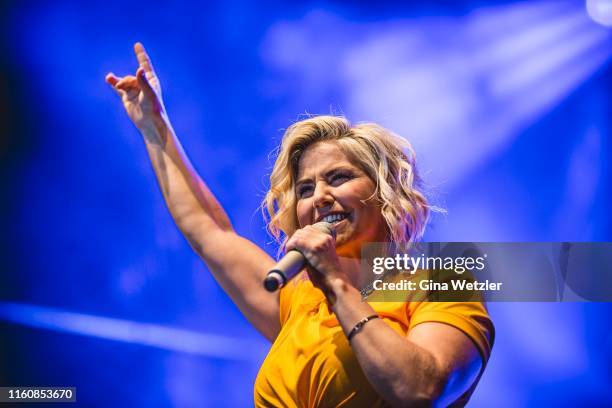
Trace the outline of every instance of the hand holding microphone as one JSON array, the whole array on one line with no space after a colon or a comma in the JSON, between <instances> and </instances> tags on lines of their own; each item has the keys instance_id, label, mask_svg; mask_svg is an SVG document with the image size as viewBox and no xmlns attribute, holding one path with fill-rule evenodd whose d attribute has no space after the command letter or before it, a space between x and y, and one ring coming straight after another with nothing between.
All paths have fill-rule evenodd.
<instances>
[{"instance_id":1,"label":"hand holding microphone","mask_svg":"<svg viewBox=\"0 0 612 408\"><path fill-rule=\"evenodd\" d=\"M291 279L299 273L307 263L306 257L298 249L290 249L268 273L263 283L265 288L270 292L274 292L284 286ZM332 237L333 241L335 241L335 230L333 224L326 222L319 222L312 225L313 228Z\"/></svg>"}]
</instances>

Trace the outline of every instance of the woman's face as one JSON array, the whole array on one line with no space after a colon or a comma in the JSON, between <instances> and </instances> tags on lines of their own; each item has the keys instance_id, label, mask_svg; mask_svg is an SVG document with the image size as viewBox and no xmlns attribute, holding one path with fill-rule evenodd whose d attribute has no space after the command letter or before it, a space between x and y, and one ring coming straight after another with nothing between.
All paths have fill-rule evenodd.
<instances>
[{"instance_id":1,"label":"woman's face","mask_svg":"<svg viewBox=\"0 0 612 408\"><path fill-rule=\"evenodd\" d=\"M352 163L337 145L331 142L319 142L307 148L300 158L295 191L297 199L297 216L300 228L321 221L333 222L336 232L336 246L338 255L360 257L361 244L367 242L380 242L386 239L386 225L374 196L375 184L365 173Z\"/></svg>"}]
</instances>

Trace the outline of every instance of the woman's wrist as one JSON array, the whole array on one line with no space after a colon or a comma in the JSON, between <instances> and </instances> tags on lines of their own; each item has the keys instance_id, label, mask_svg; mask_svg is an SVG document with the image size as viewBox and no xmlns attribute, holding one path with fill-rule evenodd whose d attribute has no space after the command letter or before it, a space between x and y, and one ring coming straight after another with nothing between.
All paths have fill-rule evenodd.
<instances>
[{"instance_id":1,"label":"woman's wrist","mask_svg":"<svg viewBox=\"0 0 612 408\"><path fill-rule=\"evenodd\" d=\"M336 313L342 313L343 309L351 310L356 312L362 308L366 310L371 308L364 301L363 303L360 291L351 284L351 283L339 278L335 278L330 282L328 299L332 307L332 310ZM333 303L330 299L331 295L333 298Z\"/></svg>"},{"instance_id":2,"label":"woman's wrist","mask_svg":"<svg viewBox=\"0 0 612 408\"><path fill-rule=\"evenodd\" d=\"M360 291L350 284L344 281L337 279L331 283L331 291L335 298L335 303L330 303L331 307L349 341L371 320L378 318L378 315L370 305L362 299Z\"/></svg>"},{"instance_id":3,"label":"woman's wrist","mask_svg":"<svg viewBox=\"0 0 612 408\"><path fill-rule=\"evenodd\" d=\"M164 145L167 140L167 134L171 129L171 127L168 118L163 114L154 119L147 121L139 126L138 128L147 143L152 143L157 144Z\"/></svg>"}]
</instances>

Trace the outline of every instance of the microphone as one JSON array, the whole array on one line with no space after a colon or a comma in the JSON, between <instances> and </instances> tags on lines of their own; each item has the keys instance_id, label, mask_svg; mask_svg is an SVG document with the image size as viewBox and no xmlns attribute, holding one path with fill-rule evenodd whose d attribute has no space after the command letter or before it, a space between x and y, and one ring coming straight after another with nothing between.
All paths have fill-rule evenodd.
<instances>
[{"instance_id":1,"label":"microphone","mask_svg":"<svg viewBox=\"0 0 612 408\"><path fill-rule=\"evenodd\" d=\"M294 249L287 252L267 274L263 282L265 289L270 292L274 292L284 286L292 278L299 273L306 263L306 259L302 253ZM336 233L332 224L327 222L319 222L312 225L320 231L330 235L335 239L336 237Z\"/></svg>"}]
</instances>

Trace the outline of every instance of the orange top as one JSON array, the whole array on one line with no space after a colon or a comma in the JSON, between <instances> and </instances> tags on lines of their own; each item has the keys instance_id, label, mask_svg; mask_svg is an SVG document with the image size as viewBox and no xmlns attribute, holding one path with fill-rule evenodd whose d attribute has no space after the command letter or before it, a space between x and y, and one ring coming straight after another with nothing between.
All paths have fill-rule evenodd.
<instances>
[{"instance_id":1,"label":"orange top","mask_svg":"<svg viewBox=\"0 0 612 408\"><path fill-rule=\"evenodd\" d=\"M302 273L280 291L280 310L281 330L262 365L255 382L254 395L256 407L377 407L386 406L367 380L335 316L329 308L322 291L315 287ZM489 357L494 335L494 327L483 304L478 302L368 302L388 325L403 336L415 325L425 322L442 322L458 328L473 340L483 358L483 367ZM474 387L459 399L466 402Z\"/></svg>"}]
</instances>

